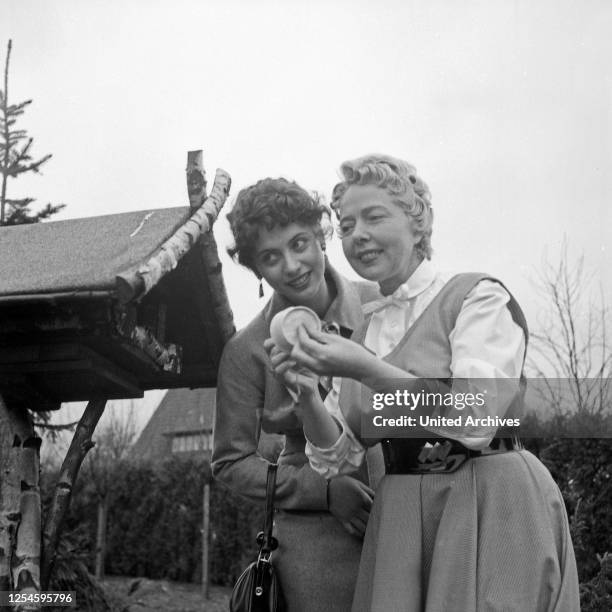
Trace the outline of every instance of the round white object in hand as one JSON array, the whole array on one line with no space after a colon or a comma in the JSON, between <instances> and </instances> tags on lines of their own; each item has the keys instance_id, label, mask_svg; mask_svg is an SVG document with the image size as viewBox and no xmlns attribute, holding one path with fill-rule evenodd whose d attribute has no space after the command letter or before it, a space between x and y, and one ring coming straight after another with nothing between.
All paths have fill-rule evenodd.
<instances>
[{"instance_id":1,"label":"round white object in hand","mask_svg":"<svg viewBox=\"0 0 612 612\"><path fill-rule=\"evenodd\" d=\"M283 310L277 313L273 318L270 325L270 335L276 346L281 350L289 353L297 340L298 327L303 327L308 331L321 331L321 321L315 312L309 308L304 306L295 306Z\"/></svg>"}]
</instances>

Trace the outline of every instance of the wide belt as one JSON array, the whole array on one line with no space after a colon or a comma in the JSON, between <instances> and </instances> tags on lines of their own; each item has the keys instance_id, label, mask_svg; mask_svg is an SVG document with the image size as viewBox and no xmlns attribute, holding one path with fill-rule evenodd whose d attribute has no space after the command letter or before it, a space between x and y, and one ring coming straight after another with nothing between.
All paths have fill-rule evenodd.
<instances>
[{"instance_id":1,"label":"wide belt","mask_svg":"<svg viewBox=\"0 0 612 612\"><path fill-rule=\"evenodd\" d=\"M385 439L381 441L386 474L430 474L455 472L466 460L498 454L521 449L522 445L518 437L500 438L494 438L487 448L480 450L471 450L453 439L439 438L403 438Z\"/></svg>"}]
</instances>

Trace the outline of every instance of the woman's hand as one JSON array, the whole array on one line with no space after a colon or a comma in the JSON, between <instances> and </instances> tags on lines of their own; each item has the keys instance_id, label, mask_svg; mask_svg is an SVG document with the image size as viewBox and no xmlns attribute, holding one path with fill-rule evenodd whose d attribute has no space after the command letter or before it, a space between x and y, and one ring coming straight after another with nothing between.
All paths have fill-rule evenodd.
<instances>
[{"instance_id":1,"label":"woman's hand","mask_svg":"<svg viewBox=\"0 0 612 612\"><path fill-rule=\"evenodd\" d=\"M308 331L301 326L298 330L298 341L294 346L290 354L290 359L302 366L320 375L346 377L360 380L368 375L372 360L378 361L376 357L361 345L338 335L312 331Z\"/></svg>"},{"instance_id":2,"label":"woman's hand","mask_svg":"<svg viewBox=\"0 0 612 612\"><path fill-rule=\"evenodd\" d=\"M345 475L331 479L328 484L329 511L340 521L349 533L363 538L374 496L374 491L362 482L350 476Z\"/></svg>"},{"instance_id":3,"label":"woman's hand","mask_svg":"<svg viewBox=\"0 0 612 612\"><path fill-rule=\"evenodd\" d=\"M270 338L269 338L264 341L264 348L268 354L272 368L277 378L289 389L298 394L304 393L307 396L311 396L316 393L318 398L318 392L319 376L314 373L309 369L299 366L295 360L291 358L290 354L280 350Z\"/></svg>"},{"instance_id":4,"label":"woman's hand","mask_svg":"<svg viewBox=\"0 0 612 612\"><path fill-rule=\"evenodd\" d=\"M288 388L297 393L296 404L302 411L301 415L303 422L304 435L315 445L321 447L330 447L337 441L341 432L338 424L327 411L319 393L319 377L310 370L301 367L286 353L265 341L264 345L270 356L270 360L275 373Z\"/></svg>"}]
</instances>

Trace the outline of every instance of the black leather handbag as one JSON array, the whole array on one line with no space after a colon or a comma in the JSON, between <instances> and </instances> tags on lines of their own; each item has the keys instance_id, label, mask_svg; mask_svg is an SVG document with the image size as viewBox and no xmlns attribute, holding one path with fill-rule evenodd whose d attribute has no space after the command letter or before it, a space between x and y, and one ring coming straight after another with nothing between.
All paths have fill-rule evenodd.
<instances>
[{"instance_id":1,"label":"black leather handbag","mask_svg":"<svg viewBox=\"0 0 612 612\"><path fill-rule=\"evenodd\" d=\"M257 542L260 548L257 559L248 566L239 577L233 589L230 600L230 612L285 612L286 606L279 579L271 560L272 553L278 546L278 541L272 536L273 528L274 498L276 479L277 464L269 464L267 476L265 517L264 528L257 536Z\"/></svg>"}]
</instances>

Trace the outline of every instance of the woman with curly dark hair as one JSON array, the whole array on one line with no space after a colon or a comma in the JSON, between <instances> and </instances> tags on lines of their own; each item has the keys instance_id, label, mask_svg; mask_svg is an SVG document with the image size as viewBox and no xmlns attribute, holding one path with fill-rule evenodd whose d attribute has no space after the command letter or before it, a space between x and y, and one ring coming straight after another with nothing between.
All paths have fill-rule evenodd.
<instances>
[{"instance_id":1,"label":"woman with curly dark hair","mask_svg":"<svg viewBox=\"0 0 612 612\"><path fill-rule=\"evenodd\" d=\"M227 252L275 290L273 296L258 315L229 341L223 353L219 372L212 466L214 476L237 493L253 501L264 503L268 461L257 451L261 432L284 434L284 447L279 457L275 501L279 512L275 521L275 533L280 546L274 554L289 612L323 611L350 611L361 550L361 544L373 496L364 471L328 481L312 469L304 452L305 441L300 414L292 396L271 370L263 344L270 335L270 321L276 313L290 306L303 305L315 311L323 321L336 323L347 336L363 322L361 303L377 296L375 285L348 282L331 267L325 255L325 233L321 221L330 212L318 200L295 183L282 179L267 178L241 191L228 217L236 244Z\"/></svg>"}]
</instances>

